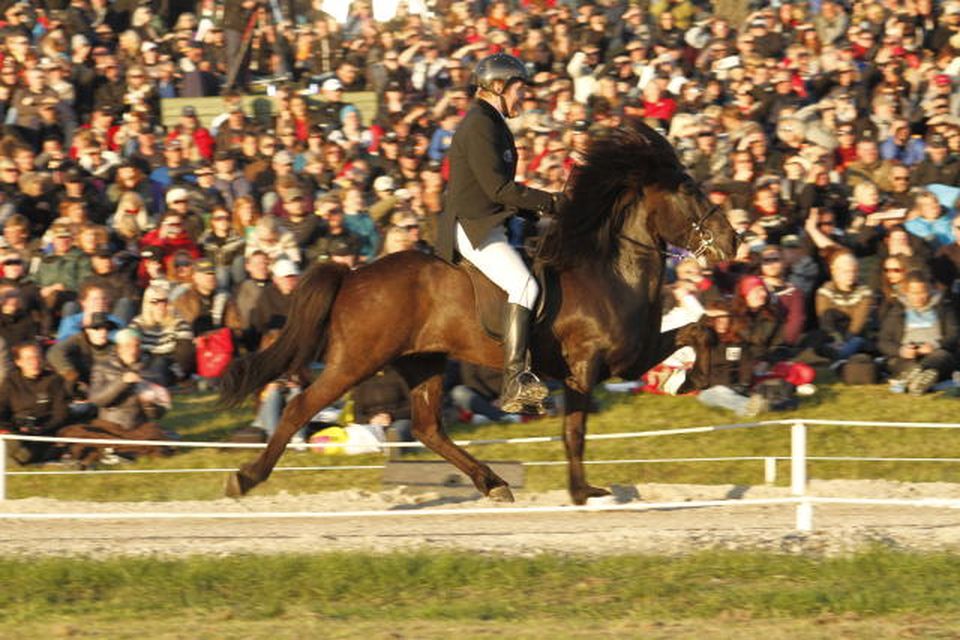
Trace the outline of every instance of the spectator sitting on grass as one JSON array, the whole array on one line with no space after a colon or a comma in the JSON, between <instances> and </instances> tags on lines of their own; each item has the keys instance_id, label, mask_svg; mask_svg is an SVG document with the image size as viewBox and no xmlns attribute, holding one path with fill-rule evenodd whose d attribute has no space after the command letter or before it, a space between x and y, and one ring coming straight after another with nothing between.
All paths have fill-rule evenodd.
<instances>
[{"instance_id":1,"label":"spectator sitting on grass","mask_svg":"<svg viewBox=\"0 0 960 640\"><path fill-rule=\"evenodd\" d=\"M922 272L913 271L906 278L903 300L891 303L881 322L878 345L880 352L886 357L888 370L900 380L911 395L923 395L939 381L947 378L955 367L956 361L954 355L958 339L957 317L938 292L934 292Z\"/></svg>"},{"instance_id":2,"label":"spectator sitting on grass","mask_svg":"<svg viewBox=\"0 0 960 640\"><path fill-rule=\"evenodd\" d=\"M56 435L59 429L64 426L68 417L68 407L69 401L67 387L62 377L46 368L40 346L32 341L13 346L12 353L16 367L7 377L0 389L0 432L46 436ZM54 458L57 451L56 445L46 442L13 441L11 457L20 464L40 462Z\"/></svg>"}]
</instances>

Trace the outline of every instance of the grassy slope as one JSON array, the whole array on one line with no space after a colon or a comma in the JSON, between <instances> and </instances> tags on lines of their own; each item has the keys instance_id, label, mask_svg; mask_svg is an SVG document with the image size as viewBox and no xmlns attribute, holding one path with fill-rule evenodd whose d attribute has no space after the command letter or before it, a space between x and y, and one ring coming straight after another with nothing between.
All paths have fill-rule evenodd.
<instances>
[{"instance_id":1,"label":"grassy slope","mask_svg":"<svg viewBox=\"0 0 960 640\"><path fill-rule=\"evenodd\" d=\"M33 496L101 500L136 500L211 499L221 496L223 474L154 475L150 476L8 478L8 496L14 498ZM663 438L588 442L587 459L654 458L789 454L789 435L785 426ZM852 387L822 386L819 394L792 413L763 416L888 420L957 421L958 399L941 395L913 398L888 393L884 387ZM809 435L809 455L850 455L960 457L960 431L816 427ZM732 414L705 408L691 398L599 394L603 410L589 420L590 433L611 433L737 422ZM760 484L763 480L761 462L593 466L589 471L592 481L603 484L657 482ZM960 465L946 463L811 463L811 478L885 478L914 481L960 481ZM250 418L250 408L218 412L211 396L179 397L169 424L188 439L217 441ZM346 471L342 472L278 472L256 492L311 492L349 488L377 489L380 471ZM234 467L253 457L253 453L190 450L173 458L142 460L138 468ZM546 419L521 425L453 426L454 437L491 438L560 434L560 419ZM514 446L500 445L474 449L485 459L562 460L564 451L559 443ZM336 457L290 452L282 460L280 465L355 464L383 464L379 455ZM528 468L526 485L535 491L565 487L564 467ZM787 481L787 465L781 464L781 482Z\"/></svg>"}]
</instances>

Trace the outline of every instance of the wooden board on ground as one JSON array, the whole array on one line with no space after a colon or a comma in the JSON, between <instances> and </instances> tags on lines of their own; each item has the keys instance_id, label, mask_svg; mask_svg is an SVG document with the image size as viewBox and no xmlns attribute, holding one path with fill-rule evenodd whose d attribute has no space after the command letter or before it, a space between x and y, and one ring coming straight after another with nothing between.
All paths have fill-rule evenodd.
<instances>
[{"instance_id":1,"label":"wooden board on ground","mask_svg":"<svg viewBox=\"0 0 960 640\"><path fill-rule=\"evenodd\" d=\"M452 488L474 488L471 479L455 467L444 461L417 461L387 460L382 479L383 484L420 486L432 486ZM492 462L486 461L493 471L507 482L512 488L522 488L524 484L524 467L520 461L504 461Z\"/></svg>"}]
</instances>

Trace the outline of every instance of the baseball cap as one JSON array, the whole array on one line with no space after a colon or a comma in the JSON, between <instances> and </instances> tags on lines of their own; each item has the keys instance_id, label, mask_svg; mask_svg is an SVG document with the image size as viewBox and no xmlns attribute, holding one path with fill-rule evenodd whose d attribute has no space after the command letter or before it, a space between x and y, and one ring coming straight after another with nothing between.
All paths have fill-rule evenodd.
<instances>
[{"instance_id":1,"label":"baseball cap","mask_svg":"<svg viewBox=\"0 0 960 640\"><path fill-rule=\"evenodd\" d=\"M196 117L197 113L195 107L189 105L184 107L181 112L181 115L184 116Z\"/></svg>"},{"instance_id":2,"label":"baseball cap","mask_svg":"<svg viewBox=\"0 0 960 640\"><path fill-rule=\"evenodd\" d=\"M142 249L140 253L141 260L155 260L157 261L162 260L162 254L159 248L150 246L147 246Z\"/></svg>"},{"instance_id":3,"label":"baseball cap","mask_svg":"<svg viewBox=\"0 0 960 640\"><path fill-rule=\"evenodd\" d=\"M276 153L273 158L273 162L280 164L293 164L293 155L288 151L284 150Z\"/></svg>"},{"instance_id":4,"label":"baseball cap","mask_svg":"<svg viewBox=\"0 0 960 640\"><path fill-rule=\"evenodd\" d=\"M790 234L782 236L780 244L782 248L799 248L801 244L800 238L794 234Z\"/></svg>"},{"instance_id":5,"label":"baseball cap","mask_svg":"<svg viewBox=\"0 0 960 640\"><path fill-rule=\"evenodd\" d=\"M939 86L951 86L951 79L949 75L945 74L937 74L934 79L935 84Z\"/></svg>"},{"instance_id":6,"label":"baseball cap","mask_svg":"<svg viewBox=\"0 0 960 640\"><path fill-rule=\"evenodd\" d=\"M588 121L580 119L582 120L576 120L572 125L572 130L576 132L586 132L590 129L590 124Z\"/></svg>"},{"instance_id":7,"label":"baseball cap","mask_svg":"<svg viewBox=\"0 0 960 640\"><path fill-rule=\"evenodd\" d=\"M102 328L113 329L117 328L117 324L110 318L109 314L102 312L96 312L91 315L90 321L84 327L93 329Z\"/></svg>"},{"instance_id":8,"label":"baseball cap","mask_svg":"<svg viewBox=\"0 0 960 640\"><path fill-rule=\"evenodd\" d=\"M298 188L294 187L286 190L283 194L283 198L284 202L290 202L290 201L302 199L304 195L303 191Z\"/></svg>"},{"instance_id":9,"label":"baseball cap","mask_svg":"<svg viewBox=\"0 0 960 640\"><path fill-rule=\"evenodd\" d=\"M343 89L343 85L338 79L334 78L330 78L322 82L321 89L325 91L334 91Z\"/></svg>"},{"instance_id":10,"label":"baseball cap","mask_svg":"<svg viewBox=\"0 0 960 640\"><path fill-rule=\"evenodd\" d=\"M173 203L179 200L183 200L188 197L188 193L186 189L179 187L174 187L168 191L165 197L166 202L168 205Z\"/></svg>"},{"instance_id":11,"label":"baseball cap","mask_svg":"<svg viewBox=\"0 0 960 640\"><path fill-rule=\"evenodd\" d=\"M56 223L53 227L52 232L54 237L71 237L74 235L71 226L68 224L60 223Z\"/></svg>"},{"instance_id":12,"label":"baseball cap","mask_svg":"<svg viewBox=\"0 0 960 640\"><path fill-rule=\"evenodd\" d=\"M202 273L215 273L215 266L213 262L208 258L201 258L194 263L195 272Z\"/></svg>"},{"instance_id":13,"label":"baseball cap","mask_svg":"<svg viewBox=\"0 0 960 640\"><path fill-rule=\"evenodd\" d=\"M272 267L272 272L275 277L280 277L295 276L300 274L300 270L294 262L286 258L282 258L277 260Z\"/></svg>"},{"instance_id":14,"label":"baseball cap","mask_svg":"<svg viewBox=\"0 0 960 640\"><path fill-rule=\"evenodd\" d=\"M392 191L395 187L394 179L390 176L386 175L381 175L374 180L373 185L373 189L376 191Z\"/></svg>"}]
</instances>

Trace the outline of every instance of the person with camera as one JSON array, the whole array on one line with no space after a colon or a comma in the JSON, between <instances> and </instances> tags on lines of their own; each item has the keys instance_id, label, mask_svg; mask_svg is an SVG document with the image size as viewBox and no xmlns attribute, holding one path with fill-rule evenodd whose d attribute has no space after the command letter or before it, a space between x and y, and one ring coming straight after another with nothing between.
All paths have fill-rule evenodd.
<instances>
[{"instance_id":1,"label":"person with camera","mask_svg":"<svg viewBox=\"0 0 960 640\"><path fill-rule=\"evenodd\" d=\"M902 301L896 301L889 305L881 323L878 341L878 349L887 358L886 365L891 374L899 379L907 392L918 396L927 392L938 382L947 378L956 366L954 353L958 342L958 327L955 314L939 293L934 290L921 271L912 271L907 275L903 290Z\"/></svg>"},{"instance_id":2,"label":"person with camera","mask_svg":"<svg viewBox=\"0 0 960 640\"><path fill-rule=\"evenodd\" d=\"M41 347L34 342L22 342L11 347L15 368L0 387L0 432L38 436L54 436L67 422L69 402L67 384L61 376L46 368ZM52 442L12 441L12 458L21 465L49 460L56 456L57 447Z\"/></svg>"}]
</instances>

